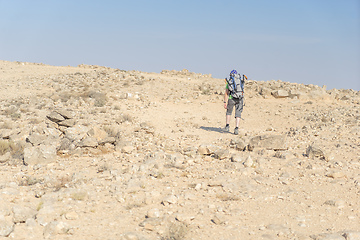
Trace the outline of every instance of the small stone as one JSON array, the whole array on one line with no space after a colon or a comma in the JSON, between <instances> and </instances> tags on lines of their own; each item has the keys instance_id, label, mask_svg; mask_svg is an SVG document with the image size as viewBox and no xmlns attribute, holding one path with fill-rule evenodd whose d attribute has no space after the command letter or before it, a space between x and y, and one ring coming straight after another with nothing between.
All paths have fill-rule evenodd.
<instances>
[{"instance_id":1,"label":"small stone","mask_svg":"<svg viewBox=\"0 0 360 240\"><path fill-rule=\"evenodd\" d=\"M65 214L65 218L68 220L76 220L80 217L79 216L76 212L72 211L73 212L69 212Z\"/></svg>"},{"instance_id":2,"label":"small stone","mask_svg":"<svg viewBox=\"0 0 360 240\"><path fill-rule=\"evenodd\" d=\"M126 233L123 234L123 239L126 240L140 240L141 238L138 234L130 232Z\"/></svg>"},{"instance_id":3,"label":"small stone","mask_svg":"<svg viewBox=\"0 0 360 240\"><path fill-rule=\"evenodd\" d=\"M235 162L239 163L242 162L242 157L236 154L233 154L230 159L232 161L230 162Z\"/></svg>"},{"instance_id":4,"label":"small stone","mask_svg":"<svg viewBox=\"0 0 360 240\"><path fill-rule=\"evenodd\" d=\"M334 179L342 178L346 177L345 173L336 171L328 173L327 172L326 176Z\"/></svg>"},{"instance_id":5,"label":"small stone","mask_svg":"<svg viewBox=\"0 0 360 240\"><path fill-rule=\"evenodd\" d=\"M11 158L11 153L10 152L6 152L4 155L0 155L0 163L4 163L10 160Z\"/></svg>"},{"instance_id":6,"label":"small stone","mask_svg":"<svg viewBox=\"0 0 360 240\"><path fill-rule=\"evenodd\" d=\"M224 216L220 214L216 213L218 214L215 214L213 218L211 220L214 224L219 225L221 225L225 223Z\"/></svg>"},{"instance_id":7,"label":"small stone","mask_svg":"<svg viewBox=\"0 0 360 240\"><path fill-rule=\"evenodd\" d=\"M43 235L45 239L52 238L56 235L59 234L66 234L69 232L70 228L66 223L57 221L53 221L51 222L45 226L44 230Z\"/></svg>"},{"instance_id":8,"label":"small stone","mask_svg":"<svg viewBox=\"0 0 360 240\"><path fill-rule=\"evenodd\" d=\"M159 218L161 215L159 209L155 208L148 210L147 214L146 215L147 218Z\"/></svg>"},{"instance_id":9,"label":"small stone","mask_svg":"<svg viewBox=\"0 0 360 240\"><path fill-rule=\"evenodd\" d=\"M129 154L131 154L135 149L133 146L129 145L122 147L121 151L124 153Z\"/></svg>"},{"instance_id":10,"label":"small stone","mask_svg":"<svg viewBox=\"0 0 360 240\"><path fill-rule=\"evenodd\" d=\"M162 201L163 204L165 205L169 204L173 204L177 203L177 197L174 195L169 195L165 197Z\"/></svg>"},{"instance_id":11,"label":"small stone","mask_svg":"<svg viewBox=\"0 0 360 240\"><path fill-rule=\"evenodd\" d=\"M191 215L182 213L178 213L175 218L177 220L180 222L189 223L194 219L195 219L195 217Z\"/></svg>"},{"instance_id":12,"label":"small stone","mask_svg":"<svg viewBox=\"0 0 360 240\"><path fill-rule=\"evenodd\" d=\"M56 112L51 112L51 113L47 115L47 118L52 121L57 123L58 122L64 121L66 119L58 113Z\"/></svg>"},{"instance_id":13,"label":"small stone","mask_svg":"<svg viewBox=\"0 0 360 240\"><path fill-rule=\"evenodd\" d=\"M60 122L58 122L58 125L61 126L69 127L73 127L76 123L75 119L66 119Z\"/></svg>"},{"instance_id":14,"label":"small stone","mask_svg":"<svg viewBox=\"0 0 360 240\"><path fill-rule=\"evenodd\" d=\"M207 155L211 154L208 148L206 148L208 147L204 145L200 145L197 150L197 153L201 155Z\"/></svg>"},{"instance_id":15,"label":"small stone","mask_svg":"<svg viewBox=\"0 0 360 240\"><path fill-rule=\"evenodd\" d=\"M254 161L252 159L250 155L246 158L246 159L243 164L245 167L252 167L254 165Z\"/></svg>"},{"instance_id":16,"label":"small stone","mask_svg":"<svg viewBox=\"0 0 360 240\"><path fill-rule=\"evenodd\" d=\"M333 206L338 208L340 209L345 207L346 206L346 202L343 200L328 200L323 203L326 205Z\"/></svg>"}]
</instances>

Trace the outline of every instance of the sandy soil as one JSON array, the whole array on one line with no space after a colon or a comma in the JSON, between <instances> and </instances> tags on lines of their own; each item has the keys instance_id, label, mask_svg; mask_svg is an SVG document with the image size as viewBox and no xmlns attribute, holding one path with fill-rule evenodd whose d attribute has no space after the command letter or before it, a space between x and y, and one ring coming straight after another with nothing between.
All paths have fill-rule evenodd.
<instances>
[{"instance_id":1,"label":"sandy soil","mask_svg":"<svg viewBox=\"0 0 360 240\"><path fill-rule=\"evenodd\" d=\"M262 82L250 80L246 83L246 100L239 135L233 135L234 123L232 119L230 132L224 132L225 112L223 101L224 80L185 71L165 71L161 74L113 69L97 66L59 67L40 64L0 61L0 99L1 103L0 128L0 173L0 235L5 239L252 239L360 239L360 93L352 90L329 90L321 87L276 81ZM24 165L27 150L42 146L56 146L57 153L50 162ZM46 116L60 109L71 112L77 123L71 127L60 126ZM273 142L250 149L253 140L259 136L277 136L286 141L280 148ZM98 141L92 146L81 145L84 139L90 135ZM29 137L43 135L49 140L37 143ZM277 90L286 90L290 96L274 97ZM116 140L101 146L104 134ZM72 141L68 148L61 147L65 138ZM309 145L320 151L309 155ZM79 129L88 128L85 136ZM70 136L70 130L75 135L73 140ZM18 146L5 148L11 144Z\"/></svg>"}]
</instances>

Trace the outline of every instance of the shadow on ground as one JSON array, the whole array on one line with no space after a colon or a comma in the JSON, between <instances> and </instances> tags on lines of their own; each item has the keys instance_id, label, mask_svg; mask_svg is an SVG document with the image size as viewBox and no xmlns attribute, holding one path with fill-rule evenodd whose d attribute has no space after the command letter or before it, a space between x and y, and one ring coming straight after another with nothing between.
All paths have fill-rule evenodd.
<instances>
[{"instance_id":1,"label":"shadow on ground","mask_svg":"<svg viewBox=\"0 0 360 240\"><path fill-rule=\"evenodd\" d=\"M209 131L221 133L228 133L230 132L226 131L222 128L211 127L207 127L201 126L200 129L207 131Z\"/></svg>"}]
</instances>

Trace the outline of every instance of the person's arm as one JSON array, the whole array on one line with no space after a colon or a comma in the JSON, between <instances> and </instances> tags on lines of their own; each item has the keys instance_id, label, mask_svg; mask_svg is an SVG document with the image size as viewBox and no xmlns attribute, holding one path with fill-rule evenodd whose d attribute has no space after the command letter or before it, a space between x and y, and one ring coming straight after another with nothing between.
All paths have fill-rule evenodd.
<instances>
[{"instance_id":1,"label":"person's arm","mask_svg":"<svg viewBox=\"0 0 360 240\"><path fill-rule=\"evenodd\" d=\"M227 88L225 89L224 100L224 108L226 109L227 108L227 104L229 95L229 89Z\"/></svg>"}]
</instances>

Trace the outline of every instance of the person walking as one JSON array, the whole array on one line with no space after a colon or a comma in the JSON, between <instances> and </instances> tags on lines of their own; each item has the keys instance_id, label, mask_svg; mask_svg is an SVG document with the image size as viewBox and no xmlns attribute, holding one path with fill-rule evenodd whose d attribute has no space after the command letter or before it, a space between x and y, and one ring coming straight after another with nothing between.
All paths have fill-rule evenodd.
<instances>
[{"instance_id":1,"label":"person walking","mask_svg":"<svg viewBox=\"0 0 360 240\"><path fill-rule=\"evenodd\" d=\"M238 71L234 70L233 69L230 73L230 77L228 80L226 77L226 85L224 97L224 107L226 110L226 122L225 131L229 132L230 128L230 122L232 113L234 108L235 108L235 125L234 134L237 135L239 134L239 127L241 116L243 109L244 98L243 94L244 80L244 76L247 80L247 76L243 75L243 79L241 81L241 75L236 72Z\"/></svg>"}]
</instances>

